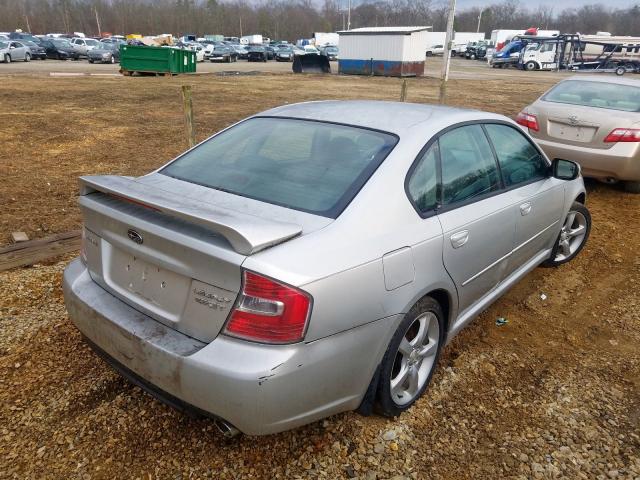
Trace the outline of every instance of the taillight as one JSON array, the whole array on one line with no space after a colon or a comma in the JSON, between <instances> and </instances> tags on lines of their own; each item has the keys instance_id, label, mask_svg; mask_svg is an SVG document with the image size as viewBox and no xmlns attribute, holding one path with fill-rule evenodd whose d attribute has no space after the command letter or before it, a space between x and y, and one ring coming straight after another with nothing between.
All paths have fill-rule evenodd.
<instances>
[{"instance_id":1,"label":"taillight","mask_svg":"<svg viewBox=\"0 0 640 480\"><path fill-rule=\"evenodd\" d=\"M636 129L616 128L610 132L604 140L605 143L628 142L640 142L640 129Z\"/></svg>"},{"instance_id":2,"label":"taillight","mask_svg":"<svg viewBox=\"0 0 640 480\"><path fill-rule=\"evenodd\" d=\"M536 115L530 114L523 111L518 114L516 118L516 123L535 131L539 131L539 127Z\"/></svg>"},{"instance_id":3,"label":"taillight","mask_svg":"<svg viewBox=\"0 0 640 480\"><path fill-rule=\"evenodd\" d=\"M293 287L285 285L252 272L244 271L242 291L225 329L225 334L253 341L276 344L294 343L303 339L311 307L311 297L306 293Z\"/></svg>"}]
</instances>

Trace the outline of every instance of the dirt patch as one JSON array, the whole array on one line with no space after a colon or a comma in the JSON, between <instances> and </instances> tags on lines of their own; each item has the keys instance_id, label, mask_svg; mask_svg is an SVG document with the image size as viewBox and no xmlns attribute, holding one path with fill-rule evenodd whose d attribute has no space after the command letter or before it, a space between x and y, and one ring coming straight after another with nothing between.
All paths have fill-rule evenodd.
<instances>
[{"instance_id":1,"label":"dirt patch","mask_svg":"<svg viewBox=\"0 0 640 480\"><path fill-rule=\"evenodd\" d=\"M588 204L594 220L590 243L575 261L557 269L537 269L485 312L445 349L441 365L426 396L396 421L347 413L279 435L225 441L210 421L190 418L160 404L118 376L86 347L66 316L60 285L62 269L70 257L54 263L0 273L0 477L7 478L389 478L634 478L640 475L640 287L640 198L608 186L589 182ZM79 227L80 218L76 204L77 176L96 173L141 174L157 167L185 148L180 102L181 79L33 78L4 78L0 98L0 129L1 237L5 242L11 230L23 230L35 237ZM193 77L195 110L199 140L252 113L287 102L329 98L397 98L401 89L399 80L371 78L263 75L252 77ZM480 93L476 81L453 81L449 90L451 103L513 115L548 86L540 83L483 82ZM409 100L424 102L437 99L437 81L409 80ZM501 315L510 322L498 327L494 321Z\"/></svg>"}]
</instances>

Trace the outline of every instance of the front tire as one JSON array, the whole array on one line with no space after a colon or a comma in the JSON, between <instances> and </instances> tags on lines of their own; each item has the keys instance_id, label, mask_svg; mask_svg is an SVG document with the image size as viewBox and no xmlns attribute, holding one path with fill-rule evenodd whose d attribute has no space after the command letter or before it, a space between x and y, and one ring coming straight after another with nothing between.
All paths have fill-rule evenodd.
<instances>
[{"instance_id":1,"label":"front tire","mask_svg":"<svg viewBox=\"0 0 640 480\"><path fill-rule=\"evenodd\" d=\"M533 71L537 69L537 66L535 62L531 61L530 61L525 64L525 70L529 71Z\"/></svg>"},{"instance_id":2,"label":"front tire","mask_svg":"<svg viewBox=\"0 0 640 480\"><path fill-rule=\"evenodd\" d=\"M390 343L381 363L377 397L377 404L380 414L390 417L397 416L409 408L422 396L430 381L436 366L445 337L444 316L441 306L436 300L427 296L414 305L401 322Z\"/></svg>"},{"instance_id":3,"label":"front tire","mask_svg":"<svg viewBox=\"0 0 640 480\"><path fill-rule=\"evenodd\" d=\"M586 243L589 237L591 228L591 216L589 211L582 203L574 202L569 210L550 256L542 265L546 267L555 267L561 265L570 261L578 255Z\"/></svg>"},{"instance_id":4,"label":"front tire","mask_svg":"<svg viewBox=\"0 0 640 480\"><path fill-rule=\"evenodd\" d=\"M7 64L11 63L11 59L10 55L6 54L5 53L4 59L4 63L8 63Z\"/></svg>"},{"instance_id":5,"label":"front tire","mask_svg":"<svg viewBox=\"0 0 640 480\"><path fill-rule=\"evenodd\" d=\"M30 62L31 60L31 55L30 53L26 53L25 55L24 62Z\"/></svg>"}]
</instances>

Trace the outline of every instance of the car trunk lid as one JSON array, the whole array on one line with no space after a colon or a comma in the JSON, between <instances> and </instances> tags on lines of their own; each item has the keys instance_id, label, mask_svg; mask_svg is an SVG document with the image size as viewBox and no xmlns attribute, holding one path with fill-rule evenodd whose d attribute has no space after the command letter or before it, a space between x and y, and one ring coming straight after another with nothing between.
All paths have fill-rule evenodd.
<instances>
[{"instance_id":1,"label":"car trunk lid","mask_svg":"<svg viewBox=\"0 0 640 480\"><path fill-rule=\"evenodd\" d=\"M531 135L535 138L580 146L586 146L590 148L607 149L614 144L603 142L607 135L615 128L629 128L638 114L589 106L573 105L542 101L538 101L528 108L527 112L536 115L539 128L538 132L530 130Z\"/></svg>"},{"instance_id":2,"label":"car trunk lid","mask_svg":"<svg viewBox=\"0 0 640 480\"><path fill-rule=\"evenodd\" d=\"M105 289L128 304L166 325L202 341L211 341L217 336L233 306L241 286L241 265L247 256L300 235L305 227L299 223L278 219L273 215L256 216L249 213L250 207L241 199L209 203L206 195L198 194L201 187L166 177L167 189L159 188L162 178L135 179L115 176L81 177L80 205L83 212L86 262L93 279ZM320 225L307 222L306 230L312 230ZM218 192L229 197L235 196Z\"/></svg>"}]
</instances>

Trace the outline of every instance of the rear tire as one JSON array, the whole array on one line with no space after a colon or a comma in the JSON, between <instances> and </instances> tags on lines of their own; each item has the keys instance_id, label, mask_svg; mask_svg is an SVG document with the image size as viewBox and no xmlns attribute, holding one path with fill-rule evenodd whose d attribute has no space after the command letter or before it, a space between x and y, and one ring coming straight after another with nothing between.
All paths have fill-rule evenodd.
<instances>
[{"instance_id":1,"label":"rear tire","mask_svg":"<svg viewBox=\"0 0 640 480\"><path fill-rule=\"evenodd\" d=\"M624 184L624 188L626 192L636 194L640 194L640 181L625 181Z\"/></svg>"},{"instance_id":2,"label":"rear tire","mask_svg":"<svg viewBox=\"0 0 640 480\"><path fill-rule=\"evenodd\" d=\"M591 228L591 216L589 210L582 204L574 201L565 219L564 223L553 248L550 257L541 265L547 267L555 267L573 260L580 252L586 243L589 237Z\"/></svg>"},{"instance_id":3,"label":"rear tire","mask_svg":"<svg viewBox=\"0 0 640 480\"><path fill-rule=\"evenodd\" d=\"M615 69L615 73L617 76L621 76L625 74L626 73L626 69L624 66L620 66Z\"/></svg>"},{"instance_id":4,"label":"rear tire","mask_svg":"<svg viewBox=\"0 0 640 480\"><path fill-rule=\"evenodd\" d=\"M436 366L445 337L444 315L440 304L431 297L426 296L413 306L405 316L392 338L381 363L377 395L378 412L383 416L394 417L411 407L423 394L429 384Z\"/></svg>"}]
</instances>

